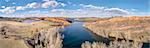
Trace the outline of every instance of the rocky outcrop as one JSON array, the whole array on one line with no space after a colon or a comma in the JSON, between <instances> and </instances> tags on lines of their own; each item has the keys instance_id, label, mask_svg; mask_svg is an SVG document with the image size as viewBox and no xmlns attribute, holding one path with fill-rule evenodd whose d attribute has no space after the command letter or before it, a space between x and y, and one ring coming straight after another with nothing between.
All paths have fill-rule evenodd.
<instances>
[{"instance_id":1,"label":"rocky outcrop","mask_svg":"<svg viewBox=\"0 0 150 48\"><path fill-rule=\"evenodd\" d=\"M40 34L37 34L34 38L27 40L29 44L30 46L31 44L32 48L62 48L62 38L60 34L59 33L59 28L54 28L47 30L43 30L38 33Z\"/></svg>"},{"instance_id":2,"label":"rocky outcrop","mask_svg":"<svg viewBox=\"0 0 150 48\"><path fill-rule=\"evenodd\" d=\"M32 23L30 24L18 22L8 21L0 21L0 48L61 48L62 46L62 38L59 32L60 31L60 27L54 27L47 24L32 24Z\"/></svg>"}]
</instances>

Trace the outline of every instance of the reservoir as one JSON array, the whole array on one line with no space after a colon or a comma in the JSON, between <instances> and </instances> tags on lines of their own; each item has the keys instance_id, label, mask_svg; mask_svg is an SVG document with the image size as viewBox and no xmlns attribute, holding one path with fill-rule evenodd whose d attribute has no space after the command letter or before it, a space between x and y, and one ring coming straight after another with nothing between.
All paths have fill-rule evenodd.
<instances>
[{"instance_id":1,"label":"reservoir","mask_svg":"<svg viewBox=\"0 0 150 48\"><path fill-rule=\"evenodd\" d=\"M78 21L74 22L69 26L65 27L62 33L64 34L63 44L63 48L81 48L81 44L85 42L86 41L92 42L96 40L94 39L92 33L90 31L83 27L83 22L76 22Z\"/></svg>"},{"instance_id":2,"label":"reservoir","mask_svg":"<svg viewBox=\"0 0 150 48\"><path fill-rule=\"evenodd\" d=\"M110 41L107 41L110 39L106 38L105 38L101 36L99 36L95 34L88 30L89 29L84 28L83 24L85 23L83 22L73 21L75 22L71 23L71 25L65 27L61 33L64 35L63 42L63 48L81 48L81 44L85 42L86 41L93 42L95 41L98 42L96 41L105 42L105 43ZM143 43L143 44L142 48L149 48L150 43ZM37 22L34 20L27 20L23 21L23 23L28 23Z\"/></svg>"},{"instance_id":3,"label":"reservoir","mask_svg":"<svg viewBox=\"0 0 150 48\"><path fill-rule=\"evenodd\" d=\"M64 36L63 43L63 48L81 48L81 44L85 42L86 41L92 42L97 41L97 39L103 40L105 43L105 41L108 42L107 40L109 40L109 39L101 37L102 36L97 36L97 35L92 33L92 32L85 28L84 29L83 23L84 25L84 22L80 22L76 21L74 22L70 25L64 28L63 32L62 32ZM143 48L149 48L150 43L149 45L149 43L144 43L142 47Z\"/></svg>"}]
</instances>

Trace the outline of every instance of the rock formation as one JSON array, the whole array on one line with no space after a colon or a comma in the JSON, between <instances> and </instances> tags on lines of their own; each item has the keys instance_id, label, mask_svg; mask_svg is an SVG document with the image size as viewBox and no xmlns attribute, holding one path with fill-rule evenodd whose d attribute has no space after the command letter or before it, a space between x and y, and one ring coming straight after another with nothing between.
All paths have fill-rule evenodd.
<instances>
[{"instance_id":1,"label":"rock formation","mask_svg":"<svg viewBox=\"0 0 150 48\"><path fill-rule=\"evenodd\" d=\"M62 46L62 38L59 32L60 32L60 27L59 27L49 26L51 25L40 23L42 24L38 24L30 23L32 24L18 22L10 21L0 21L0 48L61 48Z\"/></svg>"}]
</instances>

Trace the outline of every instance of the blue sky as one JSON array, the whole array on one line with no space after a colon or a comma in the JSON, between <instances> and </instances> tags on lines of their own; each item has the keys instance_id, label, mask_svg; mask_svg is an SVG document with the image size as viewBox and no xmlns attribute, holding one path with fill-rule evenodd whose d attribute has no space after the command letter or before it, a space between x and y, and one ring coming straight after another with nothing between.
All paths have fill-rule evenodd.
<instances>
[{"instance_id":1,"label":"blue sky","mask_svg":"<svg viewBox=\"0 0 150 48\"><path fill-rule=\"evenodd\" d=\"M97 17L101 17L118 16L122 16L137 15L141 16L146 15L150 15L150 13L148 12L150 12L149 8L150 4L150 0L0 0L0 16L21 17L27 17L25 16L29 17L36 16L38 17L43 16L56 16L60 17L64 16L71 17L90 17L92 16Z\"/></svg>"}]
</instances>

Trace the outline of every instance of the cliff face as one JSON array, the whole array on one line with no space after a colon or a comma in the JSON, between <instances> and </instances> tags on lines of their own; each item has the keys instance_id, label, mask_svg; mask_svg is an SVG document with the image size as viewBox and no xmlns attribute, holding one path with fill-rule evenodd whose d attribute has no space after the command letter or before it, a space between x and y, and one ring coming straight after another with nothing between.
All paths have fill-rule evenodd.
<instances>
[{"instance_id":1,"label":"cliff face","mask_svg":"<svg viewBox=\"0 0 150 48\"><path fill-rule=\"evenodd\" d=\"M36 35L32 38L26 41L29 43L30 46L31 44L32 48L62 48L62 38L60 34L59 33L59 28L51 28L53 29L43 30L41 31Z\"/></svg>"},{"instance_id":2,"label":"cliff face","mask_svg":"<svg viewBox=\"0 0 150 48\"><path fill-rule=\"evenodd\" d=\"M60 34L59 35L60 27L54 27L47 24L37 24L39 25L35 24L31 23L32 24L18 22L8 21L0 21L0 48L61 48L62 46L62 38Z\"/></svg>"}]
</instances>

